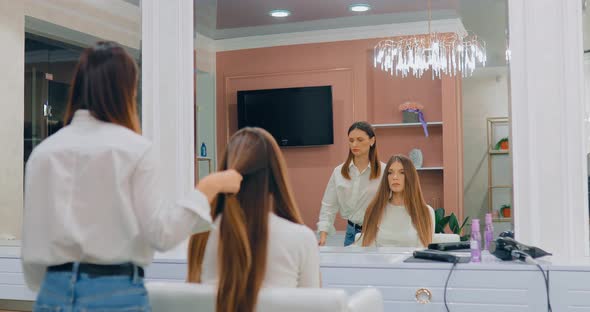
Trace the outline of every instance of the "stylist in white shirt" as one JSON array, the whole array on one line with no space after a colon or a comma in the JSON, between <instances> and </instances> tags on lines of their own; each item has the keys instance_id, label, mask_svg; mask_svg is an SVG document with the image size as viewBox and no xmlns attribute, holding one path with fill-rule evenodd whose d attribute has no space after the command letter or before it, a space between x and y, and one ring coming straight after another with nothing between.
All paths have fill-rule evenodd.
<instances>
[{"instance_id":1,"label":"stylist in white shirt","mask_svg":"<svg viewBox=\"0 0 590 312\"><path fill-rule=\"evenodd\" d=\"M393 247L410 247L423 248L432 242L435 226L435 216L434 211L424 200L421 189L419 177L415 167L410 159L402 155L395 155L389 160L385 169L386 173L382 179L378 192L366 211L360 242L362 246Z\"/></svg>"},{"instance_id":2,"label":"stylist in white shirt","mask_svg":"<svg viewBox=\"0 0 590 312\"><path fill-rule=\"evenodd\" d=\"M320 236L319 246L325 245L328 234L332 234L335 230L333 225L336 214L340 213L341 217L347 220L347 226L344 247L353 244L356 234L360 233L366 208L377 191L380 179L383 172L384 164L378 161L376 139L374 130L370 124L361 121L353 123L348 130L349 150L348 156L344 164L337 166L332 173L323 197L319 218L317 225Z\"/></svg>"},{"instance_id":3,"label":"stylist in white shirt","mask_svg":"<svg viewBox=\"0 0 590 312\"><path fill-rule=\"evenodd\" d=\"M65 116L65 127L41 143L32 153L26 165L24 224L22 255L23 268L27 284L33 290L40 290L34 307L36 311L149 310L149 303L143 283L143 267L150 264L155 250L162 251L171 248L193 233L208 230L211 222L209 201L219 192L238 192L241 178L236 171L226 171L211 175L201 181L198 188L176 202L164 202L161 195L157 170L157 151L153 150L150 142L141 136L136 106L138 73L136 64L123 48L111 42L100 42L82 53L73 78L70 98Z\"/></svg>"}]
</instances>

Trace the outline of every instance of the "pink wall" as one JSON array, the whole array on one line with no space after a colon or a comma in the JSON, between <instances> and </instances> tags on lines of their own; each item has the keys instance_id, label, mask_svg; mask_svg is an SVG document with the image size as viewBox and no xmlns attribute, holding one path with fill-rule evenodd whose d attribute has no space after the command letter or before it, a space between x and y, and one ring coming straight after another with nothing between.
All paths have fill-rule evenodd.
<instances>
[{"instance_id":1,"label":"pink wall","mask_svg":"<svg viewBox=\"0 0 590 312\"><path fill-rule=\"evenodd\" d=\"M412 148L420 148L424 154L424 166L445 166L445 171L420 172L426 201L430 204L438 203L457 213L463 212L455 193L462 192L462 183L456 175L461 162L450 159L461 154L462 142L447 142L451 137L447 132L447 121L457 123L454 127L460 129L460 119L450 117L457 116L457 98L461 87L452 80L433 80L427 75L421 79L404 79L396 78L373 68L372 53L377 39L348 41L299 45L221 52L217 53L217 137L220 154L224 150L228 137L237 130L237 90L246 90L306 86L333 85L334 144L329 146L302 148L283 148L297 202L307 225L314 229L320 208L321 198L333 168L345 160L347 153L347 139L346 132L351 123L357 120L366 120L372 123L388 123L401 122L401 114L398 110L398 105L407 100L419 101L425 106L424 113L428 121L444 121L444 127L429 127L430 137L425 138L421 128L387 129L378 129L377 134L380 159L384 162L394 153L408 154ZM338 217L336 227L343 230L345 222ZM452 135L453 140L461 140L461 136Z\"/></svg>"}]
</instances>

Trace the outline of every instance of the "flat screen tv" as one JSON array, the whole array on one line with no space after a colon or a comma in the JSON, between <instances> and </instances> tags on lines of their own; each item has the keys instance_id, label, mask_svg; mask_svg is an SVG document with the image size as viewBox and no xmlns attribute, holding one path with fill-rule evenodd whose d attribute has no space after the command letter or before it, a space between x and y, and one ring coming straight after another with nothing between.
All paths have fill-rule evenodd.
<instances>
[{"instance_id":1,"label":"flat screen tv","mask_svg":"<svg viewBox=\"0 0 590 312\"><path fill-rule=\"evenodd\" d=\"M260 127L271 133L280 146L308 146L333 144L333 122L332 99L332 86L319 86L315 87L307 87L238 91L237 95L238 117L238 128L249 127Z\"/></svg>"}]
</instances>

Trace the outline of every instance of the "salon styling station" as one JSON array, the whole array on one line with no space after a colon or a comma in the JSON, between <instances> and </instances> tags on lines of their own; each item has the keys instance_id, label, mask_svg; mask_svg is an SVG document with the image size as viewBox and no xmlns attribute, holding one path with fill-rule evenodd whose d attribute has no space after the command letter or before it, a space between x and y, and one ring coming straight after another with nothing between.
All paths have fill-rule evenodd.
<instances>
[{"instance_id":1,"label":"salon styling station","mask_svg":"<svg viewBox=\"0 0 590 312\"><path fill-rule=\"evenodd\" d=\"M321 270L323 287L345 289L348 293L353 293L365 287L374 287L380 290L384 299L385 311L426 311L431 312L446 311L444 303L445 283L453 264L439 262L417 263L408 263L403 261L412 256L411 250L396 248L369 248L321 247ZM447 287L447 304L450 311L457 312L475 311L518 312L528 311L533 312L547 311L547 302L545 281L537 266L514 261L503 262L484 252L483 262L477 264L467 263L459 263L450 276ZM566 312L590 311L590 263L578 263L548 258L543 258L538 261L549 276L549 290L553 311ZM22 273L19 256L20 248L16 245L1 247L3 252L0 258L0 300L14 300L33 301L36 295L27 289ZM152 265L146 268L146 281L184 282L187 269L182 248L178 248L176 252L157 256Z\"/></svg>"}]
</instances>

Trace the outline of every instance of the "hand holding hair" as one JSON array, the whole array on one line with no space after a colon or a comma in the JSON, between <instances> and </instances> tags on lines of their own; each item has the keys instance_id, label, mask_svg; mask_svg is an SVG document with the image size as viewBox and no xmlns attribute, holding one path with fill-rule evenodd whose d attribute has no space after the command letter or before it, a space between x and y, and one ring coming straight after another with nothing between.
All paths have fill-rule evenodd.
<instances>
[{"instance_id":1,"label":"hand holding hair","mask_svg":"<svg viewBox=\"0 0 590 312\"><path fill-rule=\"evenodd\" d=\"M243 178L241 174L235 170L231 169L227 170L218 172L209 175L205 177L198 183L197 188L199 190L206 195L210 203L215 197L219 193L229 193L233 194L238 192L240 189L240 185Z\"/></svg>"}]
</instances>

